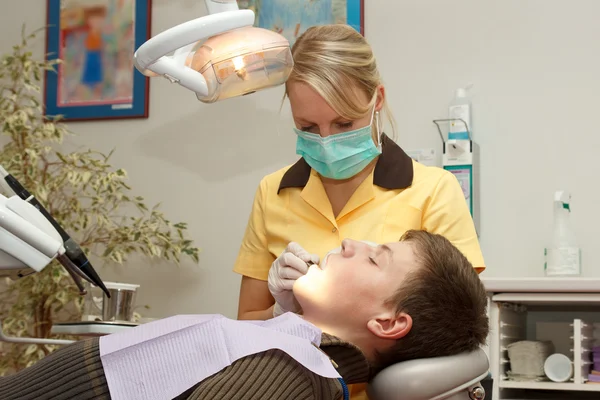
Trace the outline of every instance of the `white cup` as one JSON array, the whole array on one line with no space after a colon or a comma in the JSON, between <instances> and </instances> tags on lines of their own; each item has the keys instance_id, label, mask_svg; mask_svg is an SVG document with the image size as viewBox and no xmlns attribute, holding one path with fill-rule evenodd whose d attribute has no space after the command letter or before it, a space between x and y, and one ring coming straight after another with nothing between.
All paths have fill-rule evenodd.
<instances>
[{"instance_id":1,"label":"white cup","mask_svg":"<svg viewBox=\"0 0 600 400\"><path fill-rule=\"evenodd\" d=\"M567 382L573 375L573 364L570 359L565 354L555 353L547 358L544 364L544 371L547 377L551 380L555 382Z\"/></svg>"}]
</instances>

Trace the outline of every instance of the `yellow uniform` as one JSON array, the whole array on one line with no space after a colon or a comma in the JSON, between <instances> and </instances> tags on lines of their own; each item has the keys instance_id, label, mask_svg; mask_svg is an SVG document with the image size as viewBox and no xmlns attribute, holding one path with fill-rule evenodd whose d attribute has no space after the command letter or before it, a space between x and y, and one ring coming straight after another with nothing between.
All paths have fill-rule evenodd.
<instances>
[{"instance_id":1,"label":"yellow uniform","mask_svg":"<svg viewBox=\"0 0 600 400\"><path fill-rule=\"evenodd\" d=\"M332 208L318 174L302 159L295 163L263 178L257 190L248 224L234 268L235 272L253 278L266 281L271 264L284 250L290 241L296 242L309 252L317 254L322 259L328 251L341 245L341 241L346 238L383 243L398 241L407 230L419 229L443 235L461 250L479 272L484 270L485 266L473 222L460 185L452 174L440 168L424 166L412 160L395 142L384 135L381 154L373 171L360 185L337 217L333 215ZM353 385L351 399L367 399L363 385Z\"/></svg>"}]
</instances>

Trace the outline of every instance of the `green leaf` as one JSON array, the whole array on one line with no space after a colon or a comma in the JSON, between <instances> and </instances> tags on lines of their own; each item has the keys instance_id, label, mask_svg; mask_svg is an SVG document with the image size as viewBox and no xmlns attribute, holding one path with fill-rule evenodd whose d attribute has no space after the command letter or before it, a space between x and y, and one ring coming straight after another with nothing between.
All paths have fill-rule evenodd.
<instances>
[{"instance_id":1,"label":"green leaf","mask_svg":"<svg viewBox=\"0 0 600 400\"><path fill-rule=\"evenodd\" d=\"M104 252L102 256L104 258L111 256L114 250L114 246L110 246L112 247L107 247Z\"/></svg>"},{"instance_id":2,"label":"green leaf","mask_svg":"<svg viewBox=\"0 0 600 400\"><path fill-rule=\"evenodd\" d=\"M34 353L38 350L38 345L36 344L30 344L32 345L28 345L23 355L26 357Z\"/></svg>"}]
</instances>

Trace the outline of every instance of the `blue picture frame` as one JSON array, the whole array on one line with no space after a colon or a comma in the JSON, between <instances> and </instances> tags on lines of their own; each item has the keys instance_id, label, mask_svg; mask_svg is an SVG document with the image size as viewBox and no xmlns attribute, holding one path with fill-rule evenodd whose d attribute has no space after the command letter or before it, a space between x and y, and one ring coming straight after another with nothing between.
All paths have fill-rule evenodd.
<instances>
[{"instance_id":1,"label":"blue picture frame","mask_svg":"<svg viewBox=\"0 0 600 400\"><path fill-rule=\"evenodd\" d=\"M47 19L46 56L47 60L61 59L61 63L56 66L56 71L47 71L45 76L44 97L45 115L50 117L60 115L64 121L75 121L138 118L148 118L149 104L149 78L137 71L133 65L133 55L136 49L150 38L152 0L99 0L91 5L87 2L85 7L80 6L61 10L61 0L47 0Z\"/></svg>"},{"instance_id":2,"label":"blue picture frame","mask_svg":"<svg viewBox=\"0 0 600 400\"><path fill-rule=\"evenodd\" d=\"M364 0L331 0L330 2L312 3L312 0L298 0L288 7L287 0L236 0L240 9L252 9L256 14L255 26L275 31L281 34L293 45L296 39L307 29L311 26L334 23L343 23L350 26L363 35L365 35L364 20ZM311 3L316 9L311 13L304 11L298 11L298 7L303 8L303 2L307 8ZM345 9L345 19L336 16L336 10L340 11L342 4ZM325 17L328 11L327 6L331 7L332 16Z\"/></svg>"},{"instance_id":3,"label":"blue picture frame","mask_svg":"<svg viewBox=\"0 0 600 400\"><path fill-rule=\"evenodd\" d=\"M365 35L364 24L364 0L347 0L347 24L351 26L358 31L364 36Z\"/></svg>"}]
</instances>

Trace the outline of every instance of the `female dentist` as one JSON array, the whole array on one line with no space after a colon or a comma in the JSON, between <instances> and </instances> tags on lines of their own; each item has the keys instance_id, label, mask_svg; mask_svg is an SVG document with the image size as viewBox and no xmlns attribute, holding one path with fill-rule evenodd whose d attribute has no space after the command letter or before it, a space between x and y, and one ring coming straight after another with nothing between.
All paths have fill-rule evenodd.
<instances>
[{"instance_id":1,"label":"female dentist","mask_svg":"<svg viewBox=\"0 0 600 400\"><path fill-rule=\"evenodd\" d=\"M298 38L292 49L295 64L286 85L297 137L296 153L303 157L295 163L263 178L256 192L250 217L234 268L242 277L239 304L238 319L266 320L288 311L300 312L291 291L294 280L306 272L308 262L318 263L328 251L339 246L345 238L381 243L396 241L409 229L421 229L443 235L461 250L480 273L485 267L473 222L459 183L451 173L439 168L427 167L415 162L391 139L382 132L382 112L392 121L385 99L385 92L372 50L362 35L347 25L328 25L310 28ZM365 398L364 388L353 387L352 399Z\"/></svg>"}]
</instances>

